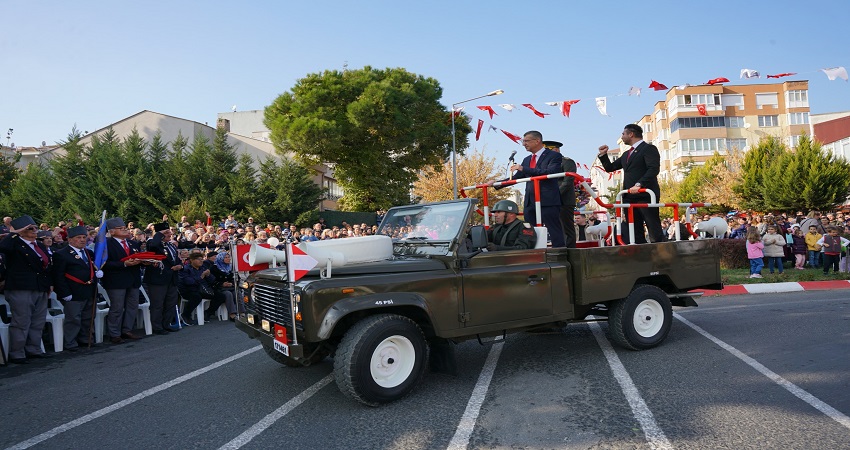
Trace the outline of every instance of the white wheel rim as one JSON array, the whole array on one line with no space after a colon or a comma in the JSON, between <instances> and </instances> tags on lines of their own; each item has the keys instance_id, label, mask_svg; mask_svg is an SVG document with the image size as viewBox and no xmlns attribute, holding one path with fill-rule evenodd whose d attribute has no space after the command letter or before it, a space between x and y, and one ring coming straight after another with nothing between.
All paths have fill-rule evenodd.
<instances>
[{"instance_id":1,"label":"white wheel rim","mask_svg":"<svg viewBox=\"0 0 850 450\"><path fill-rule=\"evenodd\" d=\"M390 388L398 386L408 379L413 370L416 357L416 353L412 342L404 336L395 335L387 338L380 343L373 352L370 363L370 373L375 383L384 388Z\"/></svg>"},{"instance_id":2,"label":"white wheel rim","mask_svg":"<svg viewBox=\"0 0 850 450\"><path fill-rule=\"evenodd\" d=\"M650 299L642 301L636 308L633 318L633 324L636 331L641 337L648 338L654 337L662 328L664 321L664 312L659 302Z\"/></svg>"}]
</instances>

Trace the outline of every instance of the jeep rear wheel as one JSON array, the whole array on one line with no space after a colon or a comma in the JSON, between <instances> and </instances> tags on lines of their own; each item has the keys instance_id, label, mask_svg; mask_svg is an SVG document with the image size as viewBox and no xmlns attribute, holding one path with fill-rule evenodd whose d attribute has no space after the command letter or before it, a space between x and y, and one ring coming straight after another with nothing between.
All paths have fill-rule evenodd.
<instances>
[{"instance_id":1,"label":"jeep rear wheel","mask_svg":"<svg viewBox=\"0 0 850 450\"><path fill-rule=\"evenodd\" d=\"M633 350L647 349L659 345L666 337L671 327L672 321L672 308L669 298L661 289L650 285L638 285L631 292L629 296L612 304L609 314L608 336L612 341L625 348Z\"/></svg>"},{"instance_id":2,"label":"jeep rear wheel","mask_svg":"<svg viewBox=\"0 0 850 450\"><path fill-rule=\"evenodd\" d=\"M428 347L422 332L415 322L406 317L390 314L367 317L356 324L346 333L336 351L334 362L334 374L337 385L342 392L367 405L375 406L402 398L410 392L420 380L423 374L427 357Z\"/></svg>"}]
</instances>

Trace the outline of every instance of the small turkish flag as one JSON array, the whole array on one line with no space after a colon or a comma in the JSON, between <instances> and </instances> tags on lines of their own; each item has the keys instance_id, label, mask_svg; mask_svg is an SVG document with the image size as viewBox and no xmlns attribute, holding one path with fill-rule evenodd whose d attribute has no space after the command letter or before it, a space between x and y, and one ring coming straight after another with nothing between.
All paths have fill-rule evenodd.
<instances>
[{"instance_id":1,"label":"small turkish flag","mask_svg":"<svg viewBox=\"0 0 850 450\"><path fill-rule=\"evenodd\" d=\"M489 114L490 119L492 119L494 115L498 115L496 113L491 106L486 105L484 106L477 106L478 109L488 112Z\"/></svg>"},{"instance_id":2,"label":"small turkish flag","mask_svg":"<svg viewBox=\"0 0 850 450\"><path fill-rule=\"evenodd\" d=\"M571 105L578 103L581 100L570 100L562 102L561 107L561 111L564 116L569 118L571 107Z\"/></svg>"},{"instance_id":3,"label":"small turkish flag","mask_svg":"<svg viewBox=\"0 0 850 450\"><path fill-rule=\"evenodd\" d=\"M483 120L479 119L478 122L475 136L475 140L478 141L480 137L481 131L484 123Z\"/></svg>"},{"instance_id":4,"label":"small turkish flag","mask_svg":"<svg viewBox=\"0 0 850 450\"><path fill-rule=\"evenodd\" d=\"M729 79L722 77L721 77L709 80L706 84L711 85L713 85L721 83L726 83L730 81Z\"/></svg>"},{"instance_id":5,"label":"small turkish flag","mask_svg":"<svg viewBox=\"0 0 850 450\"><path fill-rule=\"evenodd\" d=\"M288 339L286 327L282 326L278 324L274 324L274 339L279 342L288 345Z\"/></svg>"},{"instance_id":6,"label":"small turkish flag","mask_svg":"<svg viewBox=\"0 0 850 450\"><path fill-rule=\"evenodd\" d=\"M251 266L248 261L249 253L251 248L250 244L236 245L236 271L255 271L267 269L269 268L269 263L264 263ZM262 247L270 248L270 244L257 244Z\"/></svg>"},{"instance_id":7,"label":"small turkish flag","mask_svg":"<svg viewBox=\"0 0 850 450\"><path fill-rule=\"evenodd\" d=\"M796 75L796 73L781 73L779 74L771 75L767 75L767 78L778 78Z\"/></svg>"},{"instance_id":8,"label":"small turkish flag","mask_svg":"<svg viewBox=\"0 0 850 450\"><path fill-rule=\"evenodd\" d=\"M522 106L524 106L528 108L536 115L541 118L545 118L546 115L550 115L547 113L543 113L535 109L532 104L522 104Z\"/></svg>"},{"instance_id":9,"label":"small turkish flag","mask_svg":"<svg viewBox=\"0 0 850 450\"><path fill-rule=\"evenodd\" d=\"M289 280L291 282L297 281L318 264L318 261L308 255L293 243L286 246L287 252L287 268Z\"/></svg>"},{"instance_id":10,"label":"small turkish flag","mask_svg":"<svg viewBox=\"0 0 850 450\"><path fill-rule=\"evenodd\" d=\"M696 106L699 113L699 114L704 116L707 115L706 104L697 104Z\"/></svg>"},{"instance_id":11,"label":"small turkish flag","mask_svg":"<svg viewBox=\"0 0 850 450\"><path fill-rule=\"evenodd\" d=\"M521 139L521 137L513 134L504 130L499 130L501 131L509 138L515 142L515 143L519 143L519 142Z\"/></svg>"},{"instance_id":12,"label":"small turkish flag","mask_svg":"<svg viewBox=\"0 0 850 450\"><path fill-rule=\"evenodd\" d=\"M647 87L651 88L656 91L662 90L666 90L669 88L663 84L659 83L655 80L651 80L651 84Z\"/></svg>"}]
</instances>

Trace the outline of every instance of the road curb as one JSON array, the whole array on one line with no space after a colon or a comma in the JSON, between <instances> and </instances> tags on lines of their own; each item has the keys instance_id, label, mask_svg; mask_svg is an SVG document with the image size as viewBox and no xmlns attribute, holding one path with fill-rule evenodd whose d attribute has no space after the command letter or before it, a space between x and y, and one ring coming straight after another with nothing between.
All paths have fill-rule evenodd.
<instances>
[{"instance_id":1,"label":"road curb","mask_svg":"<svg viewBox=\"0 0 850 450\"><path fill-rule=\"evenodd\" d=\"M850 289L850 280L826 280L824 281L788 282L772 283L759 283L739 285L732 285L726 286L721 290L703 290L704 296L742 295L751 294L794 292L802 291L819 290Z\"/></svg>"}]
</instances>

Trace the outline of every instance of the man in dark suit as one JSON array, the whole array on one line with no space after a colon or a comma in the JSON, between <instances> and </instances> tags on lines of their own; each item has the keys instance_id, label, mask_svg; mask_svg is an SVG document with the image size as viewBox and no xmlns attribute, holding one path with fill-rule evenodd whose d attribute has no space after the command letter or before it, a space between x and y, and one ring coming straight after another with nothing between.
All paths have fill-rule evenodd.
<instances>
[{"instance_id":1,"label":"man in dark suit","mask_svg":"<svg viewBox=\"0 0 850 450\"><path fill-rule=\"evenodd\" d=\"M85 226L77 226L68 229L68 246L54 252L54 289L59 299L63 302L65 318L64 325L64 349L73 352L79 351L79 345L88 345L92 342L91 337L93 314L93 310L97 279L93 263L94 254L89 250L85 248L88 233Z\"/></svg>"},{"instance_id":2,"label":"man in dark suit","mask_svg":"<svg viewBox=\"0 0 850 450\"><path fill-rule=\"evenodd\" d=\"M576 232L574 215L576 203L575 184L574 186L575 179L572 177L563 177L558 180L559 189L561 200L560 218L564 232L566 248L576 248ZM561 172L567 172L576 173L577 166L574 160L562 154L562 168ZM562 143L557 141L542 141L545 147L561 154Z\"/></svg>"},{"instance_id":3,"label":"man in dark suit","mask_svg":"<svg viewBox=\"0 0 850 450\"><path fill-rule=\"evenodd\" d=\"M629 150L615 161L611 162L607 154L609 147L605 145L599 147L599 159L606 171L611 172L623 169L623 188L628 190L628 194L624 194L622 199L623 203L650 203L650 197L649 193L638 193L641 188L653 191L657 202L660 202L660 190L657 178L660 168L660 153L654 145L644 142L642 138L642 128L635 124L629 124L624 127L621 137L623 143L630 146ZM643 229L645 223L649 237L654 242L661 242L665 240L661 224L658 208L634 208L634 219L635 243L646 243ZM628 225L624 220L622 236L625 242L629 244ZM623 210L623 214L628 221L627 210Z\"/></svg>"},{"instance_id":4,"label":"man in dark suit","mask_svg":"<svg viewBox=\"0 0 850 450\"><path fill-rule=\"evenodd\" d=\"M47 357L41 349L42 332L46 321L49 291L51 286L52 262L44 245L37 241L37 226L32 217L25 215L12 220L7 224L9 232L0 242L0 253L4 254L7 271L4 295L10 306L12 316L9 328L9 361L18 364L26 364L28 358L42 358Z\"/></svg>"},{"instance_id":5,"label":"man in dark suit","mask_svg":"<svg viewBox=\"0 0 850 450\"><path fill-rule=\"evenodd\" d=\"M103 266L104 276L102 282L110 301L110 306L107 318L107 329L111 342L116 344L123 343L125 339L134 340L140 338L131 333L135 326L135 322L139 301L139 289L141 285L140 259L129 259L121 261L126 257L139 252L138 243L130 239L130 232L121 217L115 217L105 221L110 236L107 240L107 259Z\"/></svg>"},{"instance_id":6,"label":"man in dark suit","mask_svg":"<svg viewBox=\"0 0 850 450\"><path fill-rule=\"evenodd\" d=\"M165 256L159 265L153 265L146 268L144 276L144 285L149 297L152 328L154 333L162 335L181 330L180 328L171 325L176 316L176 306L179 300L178 287L178 271L182 269L183 265L178 255L177 249L172 242L173 233L167 222L154 224L154 234L147 244L147 250Z\"/></svg>"},{"instance_id":7,"label":"man in dark suit","mask_svg":"<svg viewBox=\"0 0 850 450\"><path fill-rule=\"evenodd\" d=\"M524 147L532 154L523 159L522 164L513 164L509 169L515 172L510 179L518 179L558 173L562 173L562 157L560 153L546 149L543 144L542 135L539 131L529 131L524 134L522 141ZM546 226L553 248L565 246L564 232L560 217L561 197L557 179L539 180L539 187L541 207L541 222ZM537 225L534 182L526 182L523 209L525 221L533 226Z\"/></svg>"}]
</instances>

